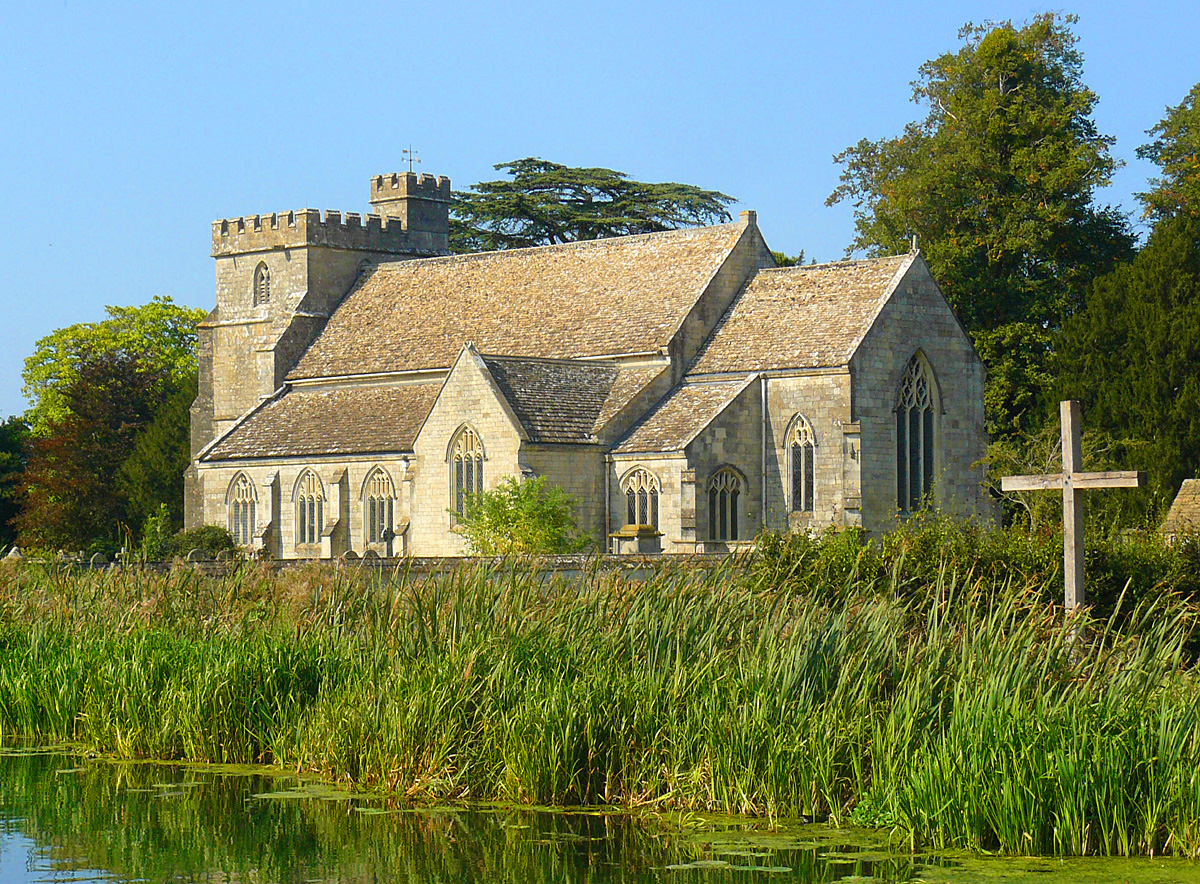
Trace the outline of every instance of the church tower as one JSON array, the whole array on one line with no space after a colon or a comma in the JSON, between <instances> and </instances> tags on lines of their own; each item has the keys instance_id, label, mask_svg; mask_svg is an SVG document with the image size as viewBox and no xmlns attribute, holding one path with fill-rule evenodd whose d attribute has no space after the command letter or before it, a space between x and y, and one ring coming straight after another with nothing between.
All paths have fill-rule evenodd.
<instances>
[{"instance_id":1,"label":"church tower","mask_svg":"<svg viewBox=\"0 0 1200 884\"><path fill-rule=\"evenodd\" d=\"M191 410L191 452L193 458L282 385L287 374L324 327L325 322L364 270L375 263L449 254L450 181L447 177L402 173L372 178L370 203L377 212L365 215L311 209L219 220L212 224L212 255L216 262L216 307L200 325L198 346L199 388ZM202 507L193 463L185 477L185 526L202 525Z\"/></svg>"}]
</instances>

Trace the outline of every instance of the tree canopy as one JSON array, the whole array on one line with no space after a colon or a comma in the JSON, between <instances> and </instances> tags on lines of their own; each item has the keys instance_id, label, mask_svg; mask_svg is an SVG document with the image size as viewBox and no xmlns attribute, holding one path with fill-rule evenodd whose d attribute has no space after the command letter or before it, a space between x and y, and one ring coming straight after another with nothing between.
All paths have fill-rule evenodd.
<instances>
[{"instance_id":1,"label":"tree canopy","mask_svg":"<svg viewBox=\"0 0 1200 884\"><path fill-rule=\"evenodd\" d=\"M205 317L205 311L176 305L169 296L155 296L149 304L129 307L107 306L108 318L97 323L80 323L57 330L37 341L33 354L26 359L22 375L25 395L31 404L25 416L35 436L47 436L53 424L62 425L70 410L67 390L80 379L83 362L106 355L123 355L135 359L164 383L182 382L196 373L197 324Z\"/></svg>"},{"instance_id":2,"label":"tree canopy","mask_svg":"<svg viewBox=\"0 0 1200 884\"><path fill-rule=\"evenodd\" d=\"M536 158L526 158L498 164L494 167L511 178L472 184L469 192L455 192L451 221L451 248L458 252L486 251L563 243L607 237L654 232L731 220L726 207L735 199L719 192L679 183L647 183L633 180L623 173L604 168L570 167Z\"/></svg>"},{"instance_id":3,"label":"tree canopy","mask_svg":"<svg viewBox=\"0 0 1200 884\"><path fill-rule=\"evenodd\" d=\"M1058 394L1083 402L1090 426L1109 434L1120 451L1124 452L1125 466L1147 469L1151 488L1163 503L1169 503L1183 479L1200 474L1200 218L1182 216L1160 223L1135 259L1094 282L1084 310L1065 324L1057 358Z\"/></svg>"},{"instance_id":4,"label":"tree canopy","mask_svg":"<svg viewBox=\"0 0 1200 884\"><path fill-rule=\"evenodd\" d=\"M834 157L845 168L828 204L850 201L854 205L856 233L851 249L876 254L905 252L914 234L963 324L972 332L1018 322L1054 327L1080 306L1088 281L1131 254L1133 242L1125 217L1112 207L1098 207L1092 202L1096 189L1107 185L1117 164L1108 151L1114 139L1099 132L1091 116L1098 97L1081 82L1082 59L1069 28L1075 19L1045 13L1019 28L1009 22L965 26L959 34L964 46L921 65L912 98L928 107L926 118L908 125L900 136L876 141L863 140Z\"/></svg>"},{"instance_id":5,"label":"tree canopy","mask_svg":"<svg viewBox=\"0 0 1200 884\"><path fill-rule=\"evenodd\" d=\"M1166 117L1148 131L1155 140L1138 148L1136 153L1139 158L1148 159L1161 168L1161 177L1150 179L1151 191L1137 194L1144 207L1146 216L1155 219L1163 219L1182 213L1200 215L1200 83L1196 83L1179 106L1167 109Z\"/></svg>"}]
</instances>

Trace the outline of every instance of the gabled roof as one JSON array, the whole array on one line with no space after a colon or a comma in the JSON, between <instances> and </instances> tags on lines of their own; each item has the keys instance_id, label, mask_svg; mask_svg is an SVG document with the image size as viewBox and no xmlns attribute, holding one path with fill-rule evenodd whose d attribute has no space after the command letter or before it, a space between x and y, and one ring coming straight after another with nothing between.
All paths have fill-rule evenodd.
<instances>
[{"instance_id":1,"label":"gabled roof","mask_svg":"<svg viewBox=\"0 0 1200 884\"><path fill-rule=\"evenodd\" d=\"M914 255L783 268L758 270L717 326L689 371L693 374L829 367L847 364Z\"/></svg>"},{"instance_id":2,"label":"gabled roof","mask_svg":"<svg viewBox=\"0 0 1200 884\"><path fill-rule=\"evenodd\" d=\"M482 356L488 370L532 441L550 443L587 443L596 441L596 436L623 406L664 370L665 366L625 368L609 363L521 358L502 356Z\"/></svg>"},{"instance_id":3,"label":"gabled roof","mask_svg":"<svg viewBox=\"0 0 1200 884\"><path fill-rule=\"evenodd\" d=\"M1200 479L1190 479L1184 481L1161 528L1163 534L1183 536L1200 536Z\"/></svg>"},{"instance_id":4,"label":"gabled roof","mask_svg":"<svg viewBox=\"0 0 1200 884\"><path fill-rule=\"evenodd\" d=\"M265 457L286 457L331 454L391 453L411 451L416 435L427 416L442 385L438 382L383 387L367 385L325 390L290 389L265 403L245 418L202 456L205 462Z\"/></svg>"},{"instance_id":5,"label":"gabled roof","mask_svg":"<svg viewBox=\"0 0 1200 884\"><path fill-rule=\"evenodd\" d=\"M639 422L613 450L617 453L628 453L684 450L757 376L752 375L734 380L686 383L676 387Z\"/></svg>"},{"instance_id":6,"label":"gabled roof","mask_svg":"<svg viewBox=\"0 0 1200 884\"><path fill-rule=\"evenodd\" d=\"M557 358L655 352L665 347L747 228L739 223L545 247L386 263L367 271L330 317L327 326L289 375L289 379L353 375L451 366L464 342L473 342L480 352Z\"/></svg>"}]
</instances>

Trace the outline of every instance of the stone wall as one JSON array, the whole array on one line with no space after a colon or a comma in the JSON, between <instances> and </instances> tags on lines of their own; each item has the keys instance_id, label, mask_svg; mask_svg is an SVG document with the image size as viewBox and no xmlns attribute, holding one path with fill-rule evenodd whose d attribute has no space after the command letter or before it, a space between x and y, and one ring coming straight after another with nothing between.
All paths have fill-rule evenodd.
<instances>
[{"instance_id":1,"label":"stone wall","mask_svg":"<svg viewBox=\"0 0 1200 884\"><path fill-rule=\"evenodd\" d=\"M940 408L935 415L934 503L948 513L961 518L976 516L989 520L994 516L991 502L982 488L983 468L977 464L985 453L984 402L985 369L921 258L916 259L850 361L854 394L853 417L861 424L863 525L872 531L885 532L896 523L897 503L895 410L900 380L911 357L920 349L934 371Z\"/></svg>"},{"instance_id":2,"label":"stone wall","mask_svg":"<svg viewBox=\"0 0 1200 884\"><path fill-rule=\"evenodd\" d=\"M737 516L737 540L750 540L760 532L762 511L762 446L761 381L750 384L705 427L686 449L688 467L694 476L694 500L689 508L694 527L692 537L707 550L714 549L719 542L710 519L709 495L712 478L723 468L731 468L743 481Z\"/></svg>"}]
</instances>

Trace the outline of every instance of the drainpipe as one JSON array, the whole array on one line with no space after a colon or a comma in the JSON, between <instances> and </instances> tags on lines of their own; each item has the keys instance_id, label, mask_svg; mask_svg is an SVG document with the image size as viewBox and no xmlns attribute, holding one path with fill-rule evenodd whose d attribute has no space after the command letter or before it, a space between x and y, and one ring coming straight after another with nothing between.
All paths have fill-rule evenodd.
<instances>
[{"instance_id":1,"label":"drainpipe","mask_svg":"<svg viewBox=\"0 0 1200 884\"><path fill-rule=\"evenodd\" d=\"M611 530L611 496L610 492L611 478L610 480L612 458L610 453L606 453L604 458L604 547L606 552L611 552L611 542L610 538Z\"/></svg>"},{"instance_id":2,"label":"drainpipe","mask_svg":"<svg viewBox=\"0 0 1200 884\"><path fill-rule=\"evenodd\" d=\"M769 426L767 403L767 378L764 374L760 374L762 434L761 465L760 473L761 481L760 516L760 525L763 530L767 528L767 462Z\"/></svg>"}]
</instances>

